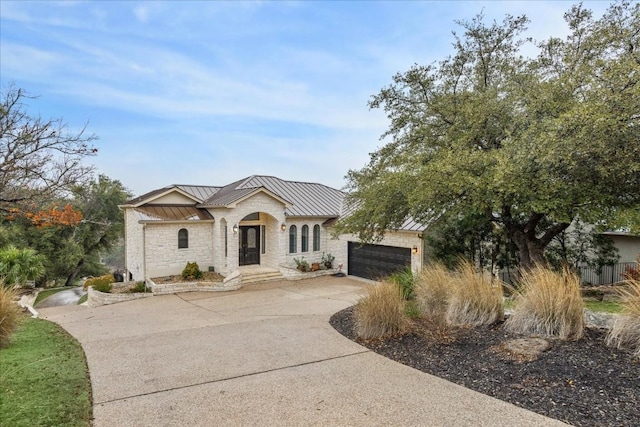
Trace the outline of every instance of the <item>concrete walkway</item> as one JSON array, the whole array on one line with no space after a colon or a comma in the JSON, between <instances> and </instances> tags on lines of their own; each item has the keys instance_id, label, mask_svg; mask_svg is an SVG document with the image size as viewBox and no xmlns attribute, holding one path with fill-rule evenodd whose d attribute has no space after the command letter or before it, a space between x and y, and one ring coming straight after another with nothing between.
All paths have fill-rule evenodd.
<instances>
[{"instance_id":1,"label":"concrete walkway","mask_svg":"<svg viewBox=\"0 0 640 427\"><path fill-rule=\"evenodd\" d=\"M190 293L156 297L95 308L67 306L42 309L41 316L60 324L81 342L87 356L93 389L95 426L211 426L215 425L360 426L380 425L441 426L550 426L563 424L386 359L343 337L327 323L332 314L353 304L369 285L346 278L327 277L296 282L279 282L254 286L230 293Z\"/></svg>"}]
</instances>

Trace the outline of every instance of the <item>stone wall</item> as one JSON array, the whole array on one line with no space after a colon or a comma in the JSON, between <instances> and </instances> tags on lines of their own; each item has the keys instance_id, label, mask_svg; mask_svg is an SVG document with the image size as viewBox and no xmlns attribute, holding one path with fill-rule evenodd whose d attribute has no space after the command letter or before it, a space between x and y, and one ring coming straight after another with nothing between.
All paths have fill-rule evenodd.
<instances>
[{"instance_id":1,"label":"stone wall","mask_svg":"<svg viewBox=\"0 0 640 427\"><path fill-rule=\"evenodd\" d=\"M154 295L150 293L105 293L94 290L91 286L88 289L88 297L87 302L88 306L93 307L112 304L127 301L143 298L150 297Z\"/></svg>"},{"instance_id":2,"label":"stone wall","mask_svg":"<svg viewBox=\"0 0 640 427\"><path fill-rule=\"evenodd\" d=\"M213 229L215 223L147 223L145 230L145 238L146 278L180 274L188 262L197 262L201 270L206 271L209 266L214 266ZM183 228L188 230L188 248L178 248L178 231Z\"/></svg>"}]
</instances>

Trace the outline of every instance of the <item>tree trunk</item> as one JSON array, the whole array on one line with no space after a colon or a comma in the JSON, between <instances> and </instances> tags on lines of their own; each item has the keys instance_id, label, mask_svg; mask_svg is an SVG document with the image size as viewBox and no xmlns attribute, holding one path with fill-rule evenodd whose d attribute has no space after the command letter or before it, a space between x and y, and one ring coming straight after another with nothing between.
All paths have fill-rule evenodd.
<instances>
[{"instance_id":1,"label":"tree trunk","mask_svg":"<svg viewBox=\"0 0 640 427\"><path fill-rule=\"evenodd\" d=\"M68 275L67 279L65 283L65 286L72 286L84 263L84 258L81 258L76 266L69 276Z\"/></svg>"},{"instance_id":2,"label":"tree trunk","mask_svg":"<svg viewBox=\"0 0 640 427\"><path fill-rule=\"evenodd\" d=\"M537 266L546 266L547 264L544 254L545 249L552 239L566 229L570 223L558 223L548 228L540 238L536 237L536 228L545 215L537 213L531 213L528 220L525 224L520 223L512 218L509 206L503 208L502 217L501 219L507 230L508 235L518 249L519 267L526 270L531 269Z\"/></svg>"}]
</instances>

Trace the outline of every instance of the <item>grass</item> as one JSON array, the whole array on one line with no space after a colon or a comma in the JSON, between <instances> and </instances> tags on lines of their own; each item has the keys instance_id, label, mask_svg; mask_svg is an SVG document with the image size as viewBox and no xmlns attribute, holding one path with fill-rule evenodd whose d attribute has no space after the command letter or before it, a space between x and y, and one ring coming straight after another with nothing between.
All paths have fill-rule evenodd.
<instances>
[{"instance_id":1,"label":"grass","mask_svg":"<svg viewBox=\"0 0 640 427\"><path fill-rule=\"evenodd\" d=\"M595 312L616 313L621 313L623 309L622 305L620 303L611 301L585 301L586 308L590 310Z\"/></svg>"},{"instance_id":2,"label":"grass","mask_svg":"<svg viewBox=\"0 0 640 427\"><path fill-rule=\"evenodd\" d=\"M640 356L640 280L633 280L628 280L628 287L619 291L622 297L622 314L616 320L606 339L607 344L619 348L631 348L636 356Z\"/></svg>"},{"instance_id":3,"label":"grass","mask_svg":"<svg viewBox=\"0 0 640 427\"><path fill-rule=\"evenodd\" d=\"M450 274L447 268L442 264L437 263L428 266L422 270L416 279L414 286L414 293L420 309L423 315L430 318L435 317L440 317L444 318L447 308L452 287Z\"/></svg>"},{"instance_id":4,"label":"grass","mask_svg":"<svg viewBox=\"0 0 640 427\"><path fill-rule=\"evenodd\" d=\"M4 286L0 282L0 349L10 342L11 336L18 326L20 319L21 319L19 306L14 301L16 295L15 291Z\"/></svg>"},{"instance_id":5,"label":"grass","mask_svg":"<svg viewBox=\"0 0 640 427\"><path fill-rule=\"evenodd\" d=\"M85 356L78 342L57 325L47 321L24 316L8 347L0 350L0 397L0 419L3 425L16 427L25 426L90 426L92 415L91 388Z\"/></svg>"},{"instance_id":6,"label":"grass","mask_svg":"<svg viewBox=\"0 0 640 427\"><path fill-rule=\"evenodd\" d=\"M56 288L46 289L39 292L34 303L34 308L39 303L52 295L65 290L71 289L71 287L60 287Z\"/></svg>"},{"instance_id":7,"label":"grass","mask_svg":"<svg viewBox=\"0 0 640 427\"><path fill-rule=\"evenodd\" d=\"M401 288L396 284L392 282L383 282L380 284L369 288L366 296L359 300L355 306L354 312L355 320L355 331L358 336L365 339L373 339L385 337L403 333L406 329L408 325L408 319L405 313L405 303Z\"/></svg>"},{"instance_id":8,"label":"grass","mask_svg":"<svg viewBox=\"0 0 640 427\"><path fill-rule=\"evenodd\" d=\"M576 275L567 271L559 273L543 268L537 268L527 272L523 272L519 289L515 293L513 314L506 320L505 327L512 332L519 333L535 334L550 337L556 337L567 340L577 340L583 336L585 327L584 312L585 305L580 292L579 279Z\"/></svg>"},{"instance_id":9,"label":"grass","mask_svg":"<svg viewBox=\"0 0 640 427\"><path fill-rule=\"evenodd\" d=\"M503 297L502 285L493 285L470 261L462 261L458 267L456 272L451 275L452 285L447 308L446 319L449 324L456 326L476 326L492 324L504 318Z\"/></svg>"}]
</instances>

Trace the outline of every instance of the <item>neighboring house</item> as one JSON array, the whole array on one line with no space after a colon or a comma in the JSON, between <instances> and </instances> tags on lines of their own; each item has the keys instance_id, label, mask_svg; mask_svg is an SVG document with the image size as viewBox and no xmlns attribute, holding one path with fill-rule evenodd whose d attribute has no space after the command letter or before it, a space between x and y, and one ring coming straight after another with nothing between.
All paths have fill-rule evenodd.
<instances>
[{"instance_id":1,"label":"neighboring house","mask_svg":"<svg viewBox=\"0 0 640 427\"><path fill-rule=\"evenodd\" d=\"M389 231L380 243L363 245L353 236L332 237L332 226L342 213L345 194L341 191L321 184L289 181L269 176L251 176L224 186L173 185L155 190L133 199L120 206L125 215L125 253L126 267L134 280L179 274L188 262L197 262L202 270L214 270L225 276L235 275L256 266L274 270L289 278L296 274L294 258L303 258L310 263L319 262L325 253L335 255L334 268L342 264L344 273L373 279L409 264L415 272L422 267L423 242L422 233L426 227L409 220L399 230Z\"/></svg>"},{"instance_id":2,"label":"neighboring house","mask_svg":"<svg viewBox=\"0 0 640 427\"><path fill-rule=\"evenodd\" d=\"M620 257L618 263L630 263L635 262L640 254L640 235L636 235L625 231L609 231L601 233L606 236L607 236L612 240L613 244L617 249Z\"/></svg>"}]
</instances>

